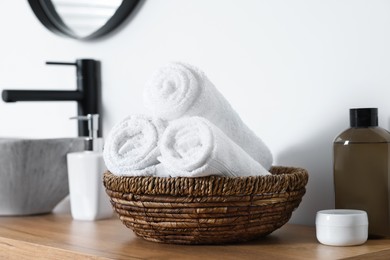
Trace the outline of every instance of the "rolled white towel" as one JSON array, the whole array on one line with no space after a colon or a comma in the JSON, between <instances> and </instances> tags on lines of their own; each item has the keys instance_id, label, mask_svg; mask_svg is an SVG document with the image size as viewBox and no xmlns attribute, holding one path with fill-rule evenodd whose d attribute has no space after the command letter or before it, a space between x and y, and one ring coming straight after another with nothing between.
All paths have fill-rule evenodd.
<instances>
[{"instance_id":1,"label":"rolled white towel","mask_svg":"<svg viewBox=\"0 0 390 260\"><path fill-rule=\"evenodd\" d=\"M223 131L226 135L240 146L255 160L269 170L272 165L273 159L270 150L256 134L245 124L234 110L229 103L210 81L203 72L193 66L181 63L171 63L156 72L147 83L144 92L144 101L146 108L150 109L154 116L162 118L166 120L171 120L186 116L199 116L207 119Z\"/></svg>"},{"instance_id":2,"label":"rolled white towel","mask_svg":"<svg viewBox=\"0 0 390 260\"><path fill-rule=\"evenodd\" d=\"M198 117L190 117L175 120L170 123L163 135L160 143L161 157L158 158L170 176L175 177L196 177L214 175L218 175L231 177L265 175L270 174L264 167L253 159L239 146L224 134L220 129L204 118Z\"/></svg>"},{"instance_id":3,"label":"rolled white towel","mask_svg":"<svg viewBox=\"0 0 390 260\"><path fill-rule=\"evenodd\" d=\"M156 167L159 162L157 158L160 154L158 143L166 126L165 122L159 119L155 119L145 115L133 115L126 118L114 126L111 130L106 139L103 154L103 156L107 169L111 171L113 174L121 176L142 176L155 175L159 167Z\"/></svg>"}]
</instances>

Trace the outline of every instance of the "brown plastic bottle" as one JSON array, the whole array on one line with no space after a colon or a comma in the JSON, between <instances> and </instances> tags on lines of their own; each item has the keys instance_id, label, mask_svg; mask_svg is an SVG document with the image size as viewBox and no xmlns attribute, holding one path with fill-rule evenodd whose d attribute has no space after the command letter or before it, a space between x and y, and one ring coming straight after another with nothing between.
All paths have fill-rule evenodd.
<instances>
[{"instance_id":1,"label":"brown plastic bottle","mask_svg":"<svg viewBox=\"0 0 390 260\"><path fill-rule=\"evenodd\" d=\"M334 153L334 170L335 204L336 208L343 209L360 209L367 211L369 222L369 234L371 237L376 236L390 236L390 138L390 133L384 129L378 126L378 112L377 108L359 108L357 109L350 109L350 123L351 127L340 134L334 141L333 147Z\"/></svg>"}]
</instances>

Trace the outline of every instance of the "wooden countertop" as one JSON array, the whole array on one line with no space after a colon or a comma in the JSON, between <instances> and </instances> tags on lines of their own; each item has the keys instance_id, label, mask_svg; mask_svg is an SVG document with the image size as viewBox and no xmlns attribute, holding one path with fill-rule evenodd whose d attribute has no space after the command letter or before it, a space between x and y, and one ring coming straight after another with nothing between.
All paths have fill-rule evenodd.
<instances>
[{"instance_id":1,"label":"wooden countertop","mask_svg":"<svg viewBox=\"0 0 390 260\"><path fill-rule=\"evenodd\" d=\"M355 259L365 259L375 257L375 259L390 259L390 239L369 240L366 244L360 246L344 247L332 247L319 244L316 239L314 227L294 225L287 224L267 237L255 241L239 244L216 246L191 246L160 244L146 241L135 236L133 232L124 226L117 217L111 219L92 222L74 221L69 214L49 214L40 216L20 217L0 217L0 259L81 259L85 258L92 259L225 259L337 259L351 257Z\"/></svg>"}]
</instances>

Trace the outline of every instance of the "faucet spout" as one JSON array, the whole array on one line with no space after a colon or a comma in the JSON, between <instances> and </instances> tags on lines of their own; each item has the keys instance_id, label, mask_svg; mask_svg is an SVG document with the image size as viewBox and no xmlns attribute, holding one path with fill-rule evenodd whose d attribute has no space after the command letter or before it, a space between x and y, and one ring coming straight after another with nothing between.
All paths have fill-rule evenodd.
<instances>
[{"instance_id":1,"label":"faucet spout","mask_svg":"<svg viewBox=\"0 0 390 260\"><path fill-rule=\"evenodd\" d=\"M100 98L100 62L92 59L78 59L75 63L57 62L47 62L47 64L54 65L72 65L76 66L77 72L77 89L69 91L61 90L2 90L2 99L6 102L31 101L76 101L78 105L78 116L83 116L89 114L100 114L100 118L101 116L99 104ZM79 136L88 136L88 127L86 122L79 121L78 130ZM99 132L97 136L101 137L101 132Z\"/></svg>"},{"instance_id":2,"label":"faucet spout","mask_svg":"<svg viewBox=\"0 0 390 260\"><path fill-rule=\"evenodd\" d=\"M3 90L2 95L2 99L6 102L29 101L81 101L83 98L83 93L80 91L56 91L34 90Z\"/></svg>"}]
</instances>

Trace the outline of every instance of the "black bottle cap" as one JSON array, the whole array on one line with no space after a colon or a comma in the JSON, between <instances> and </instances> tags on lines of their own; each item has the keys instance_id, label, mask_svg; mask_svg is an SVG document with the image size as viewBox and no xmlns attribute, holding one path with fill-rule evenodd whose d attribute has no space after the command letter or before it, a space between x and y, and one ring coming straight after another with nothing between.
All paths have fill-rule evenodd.
<instances>
[{"instance_id":1,"label":"black bottle cap","mask_svg":"<svg viewBox=\"0 0 390 260\"><path fill-rule=\"evenodd\" d=\"M354 109L350 109L350 126L353 127L374 127L378 126L378 109L376 108L352 108Z\"/></svg>"}]
</instances>

